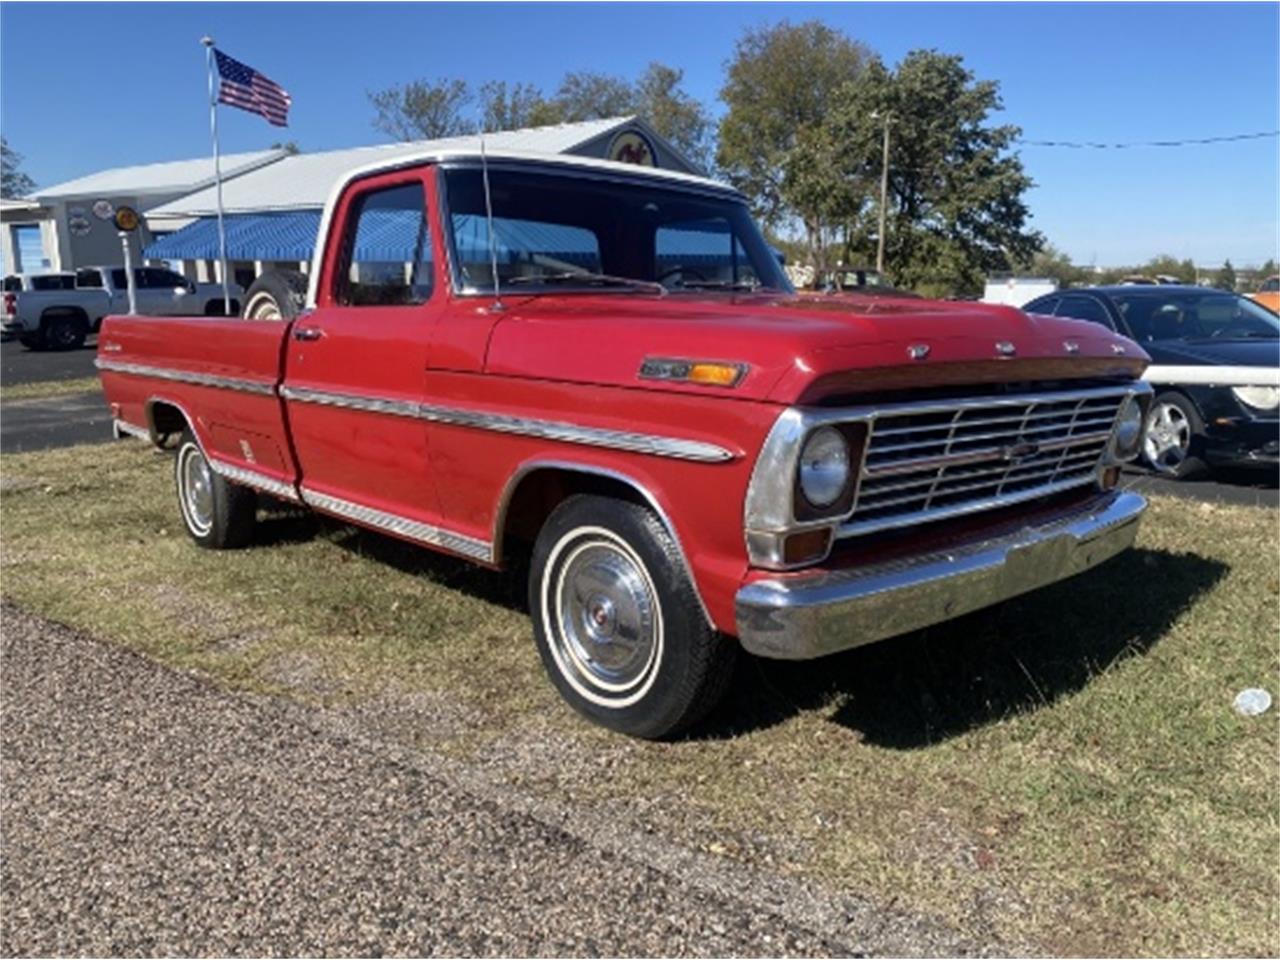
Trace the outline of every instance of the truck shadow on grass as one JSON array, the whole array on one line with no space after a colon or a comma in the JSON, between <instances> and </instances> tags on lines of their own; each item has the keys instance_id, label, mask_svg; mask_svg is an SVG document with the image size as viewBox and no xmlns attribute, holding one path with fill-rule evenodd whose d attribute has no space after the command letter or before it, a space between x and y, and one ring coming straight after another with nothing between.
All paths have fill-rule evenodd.
<instances>
[{"instance_id":1,"label":"truck shadow on grass","mask_svg":"<svg viewBox=\"0 0 1280 960\"><path fill-rule=\"evenodd\" d=\"M1083 688L1118 663L1149 652L1180 616L1225 577L1228 565L1199 555L1135 548L1086 574L949 622L814 661L788 662L741 655L731 692L709 718L688 733L689 740L728 739L776 725L804 710L826 710L830 721L857 732L869 743L900 750L926 747L1013 715L1034 711ZM325 537L341 549L513 611L526 613L525 568L499 573L377 533L287 508L273 512L259 525L258 546Z\"/></svg>"},{"instance_id":2,"label":"truck shadow on grass","mask_svg":"<svg viewBox=\"0 0 1280 960\"><path fill-rule=\"evenodd\" d=\"M1081 689L1121 661L1146 654L1180 616L1224 577L1228 565L1197 555L1135 549L1086 574L953 621L815 661L782 662L744 656L730 696L693 736L722 739L776 724L804 709L827 709L831 721L859 733L869 743L893 749L920 749L1012 715L1035 711Z\"/></svg>"}]
</instances>

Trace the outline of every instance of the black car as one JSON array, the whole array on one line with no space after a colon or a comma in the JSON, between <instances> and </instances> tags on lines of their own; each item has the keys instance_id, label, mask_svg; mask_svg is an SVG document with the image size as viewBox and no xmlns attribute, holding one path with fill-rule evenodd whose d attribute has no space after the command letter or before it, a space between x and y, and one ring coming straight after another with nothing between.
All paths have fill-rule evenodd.
<instances>
[{"instance_id":1,"label":"black car","mask_svg":"<svg viewBox=\"0 0 1280 960\"><path fill-rule=\"evenodd\" d=\"M1145 377L1156 390L1144 442L1146 459L1155 468L1184 478L1204 471L1208 465L1250 465L1275 467L1280 461L1280 319L1247 297L1205 287L1174 285L1125 285L1064 290L1038 298L1023 306L1025 312L1076 318L1099 323L1136 341L1153 359Z\"/></svg>"}]
</instances>

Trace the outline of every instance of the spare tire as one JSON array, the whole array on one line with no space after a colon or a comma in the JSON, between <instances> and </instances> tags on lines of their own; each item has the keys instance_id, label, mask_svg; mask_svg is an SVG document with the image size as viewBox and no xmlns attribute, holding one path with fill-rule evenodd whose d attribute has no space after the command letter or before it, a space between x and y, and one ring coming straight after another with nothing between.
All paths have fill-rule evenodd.
<instances>
[{"instance_id":1,"label":"spare tire","mask_svg":"<svg viewBox=\"0 0 1280 960\"><path fill-rule=\"evenodd\" d=\"M243 318L258 320L291 320L297 316L305 304L308 285L307 277L299 272L286 270L274 270L259 276L249 288L244 298Z\"/></svg>"}]
</instances>

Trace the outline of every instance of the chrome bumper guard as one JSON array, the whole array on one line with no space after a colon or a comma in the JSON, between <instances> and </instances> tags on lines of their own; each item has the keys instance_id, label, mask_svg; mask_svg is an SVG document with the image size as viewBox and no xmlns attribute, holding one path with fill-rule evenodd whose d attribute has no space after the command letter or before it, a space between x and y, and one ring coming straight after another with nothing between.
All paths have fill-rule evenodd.
<instances>
[{"instance_id":1,"label":"chrome bumper guard","mask_svg":"<svg viewBox=\"0 0 1280 960\"><path fill-rule=\"evenodd\" d=\"M1123 551L1133 545L1146 500L1126 491L1093 508L1029 527L998 539L976 542L946 551L883 564L756 581L741 588L736 595L736 620L742 647L759 656L782 659L810 659L898 635L959 616L1083 572Z\"/></svg>"}]
</instances>

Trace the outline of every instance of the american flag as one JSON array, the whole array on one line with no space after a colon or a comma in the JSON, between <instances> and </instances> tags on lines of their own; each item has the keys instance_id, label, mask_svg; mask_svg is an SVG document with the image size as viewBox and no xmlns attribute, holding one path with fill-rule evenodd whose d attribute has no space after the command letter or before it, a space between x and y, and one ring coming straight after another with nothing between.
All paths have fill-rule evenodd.
<instances>
[{"instance_id":1,"label":"american flag","mask_svg":"<svg viewBox=\"0 0 1280 960\"><path fill-rule=\"evenodd\" d=\"M292 101L288 93L280 86L255 70L215 49L218 70L221 81L219 86L218 101L260 115L273 125L283 127L287 126L287 114Z\"/></svg>"}]
</instances>

